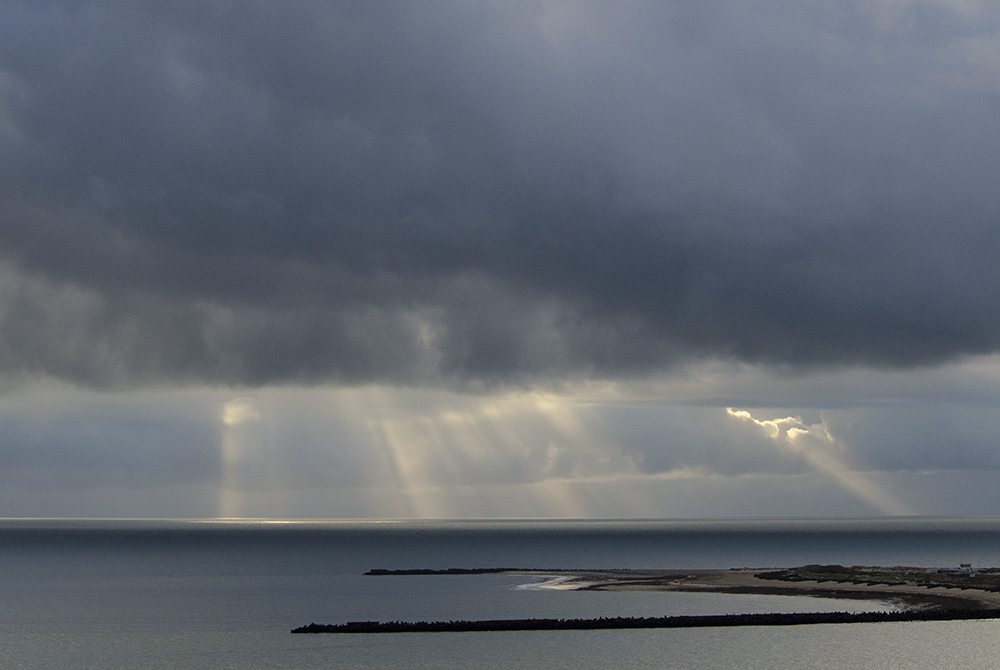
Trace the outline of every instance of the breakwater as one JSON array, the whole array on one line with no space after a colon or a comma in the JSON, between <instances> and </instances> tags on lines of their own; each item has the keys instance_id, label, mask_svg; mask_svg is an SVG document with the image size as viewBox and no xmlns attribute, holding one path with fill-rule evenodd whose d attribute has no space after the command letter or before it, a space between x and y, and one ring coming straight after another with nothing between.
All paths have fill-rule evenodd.
<instances>
[{"instance_id":1,"label":"breakwater","mask_svg":"<svg viewBox=\"0 0 1000 670\"><path fill-rule=\"evenodd\" d=\"M291 630L296 634L324 633L351 634L434 632L544 631L567 630L628 629L756 626L782 626L801 625L963 620L1000 618L1000 609L938 609L934 610L918 610L852 613L847 612L716 615L623 618L619 617L590 619L523 619L468 621L406 622L383 622L369 621L340 624L311 624Z\"/></svg>"},{"instance_id":2,"label":"breakwater","mask_svg":"<svg viewBox=\"0 0 1000 670\"><path fill-rule=\"evenodd\" d=\"M438 575L474 575L508 573L517 572L532 572L532 570L520 568L449 568L445 569L372 569L364 573L363 576L415 576Z\"/></svg>"}]
</instances>

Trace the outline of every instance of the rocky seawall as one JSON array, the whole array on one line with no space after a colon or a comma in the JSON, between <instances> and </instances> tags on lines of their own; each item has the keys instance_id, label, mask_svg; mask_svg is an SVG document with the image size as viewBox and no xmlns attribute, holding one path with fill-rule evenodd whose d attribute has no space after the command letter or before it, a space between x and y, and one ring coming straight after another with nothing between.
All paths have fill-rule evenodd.
<instances>
[{"instance_id":1,"label":"rocky seawall","mask_svg":"<svg viewBox=\"0 0 1000 670\"><path fill-rule=\"evenodd\" d=\"M1000 609L938 609L856 613L838 612L682 616L631 618L565 619L530 619L418 622L384 622L368 621L339 624L311 624L291 630L295 634L325 633L344 634L439 632L540 631L571 630L630 629L755 626L784 626L799 625L962 620L1000 618Z\"/></svg>"}]
</instances>

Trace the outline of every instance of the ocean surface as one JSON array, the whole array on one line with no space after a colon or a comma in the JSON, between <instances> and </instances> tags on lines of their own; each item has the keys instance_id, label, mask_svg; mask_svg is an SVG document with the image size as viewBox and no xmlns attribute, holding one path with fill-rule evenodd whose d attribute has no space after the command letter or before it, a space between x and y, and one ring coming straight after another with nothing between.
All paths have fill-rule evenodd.
<instances>
[{"instance_id":1,"label":"ocean surface","mask_svg":"<svg viewBox=\"0 0 1000 670\"><path fill-rule=\"evenodd\" d=\"M566 591L538 588L543 576L498 574L445 576L362 576L369 569L508 567L544 569L789 567L805 564L952 566L971 561L977 567L1000 566L1000 518L870 520L295 522L0 520L0 668L173 668L574 668L816 668L995 667L1000 653L1000 621L926 622L757 628L368 635L290 635L291 628L314 622L635 616L888 609L887 604L794 597L679 593Z\"/></svg>"}]
</instances>

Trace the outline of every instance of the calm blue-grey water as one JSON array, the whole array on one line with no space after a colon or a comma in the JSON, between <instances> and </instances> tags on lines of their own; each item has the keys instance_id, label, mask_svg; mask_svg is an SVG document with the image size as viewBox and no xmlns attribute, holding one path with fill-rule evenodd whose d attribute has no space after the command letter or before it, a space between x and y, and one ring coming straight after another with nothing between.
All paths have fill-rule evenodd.
<instances>
[{"instance_id":1,"label":"calm blue-grey water","mask_svg":"<svg viewBox=\"0 0 1000 670\"><path fill-rule=\"evenodd\" d=\"M776 628L363 636L292 636L289 629L310 622L619 616L859 609L858 603L801 598L713 594L581 592L518 588L535 579L525 575L363 577L370 568L524 567L529 568L709 568L790 566L811 563L947 566L969 561L984 567L1000 565L1000 518L950 519L709 521L308 522L86 521L0 521L0 668L386 668L410 667L529 668L666 667L675 668L786 667L861 668L950 666L994 668L1000 628L996 622L919 623Z\"/></svg>"}]
</instances>

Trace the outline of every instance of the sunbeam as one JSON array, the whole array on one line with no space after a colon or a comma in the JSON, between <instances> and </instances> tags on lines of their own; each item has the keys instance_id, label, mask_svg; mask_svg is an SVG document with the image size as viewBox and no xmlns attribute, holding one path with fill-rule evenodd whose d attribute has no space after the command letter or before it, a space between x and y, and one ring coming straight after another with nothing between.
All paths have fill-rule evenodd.
<instances>
[{"instance_id":1,"label":"sunbeam","mask_svg":"<svg viewBox=\"0 0 1000 670\"><path fill-rule=\"evenodd\" d=\"M727 408L727 413L734 418L749 421L763 429L772 440L782 447L800 456L814 468L830 477L844 489L875 507L883 513L893 515L906 515L914 513L910 507L887 492L862 474L850 468L835 452L841 446L823 423L806 425L797 417L787 417L774 420L758 420L747 411Z\"/></svg>"},{"instance_id":2,"label":"sunbeam","mask_svg":"<svg viewBox=\"0 0 1000 670\"><path fill-rule=\"evenodd\" d=\"M363 421L372 447L385 456L381 460L408 501L411 514L421 519L469 514L469 510L458 490L471 486L488 487L492 492L507 491L507 495L484 496L477 499L478 513L493 516L505 514L505 508L521 510L533 509L538 516L572 517L585 515L590 506L579 498L581 488L574 485L577 478L612 477L637 471L634 463L614 442L603 437L596 417L584 416L576 404L559 396L525 393L486 397L457 396L445 393L433 403L412 404L405 393L377 388L359 390L344 400L354 421Z\"/></svg>"},{"instance_id":3,"label":"sunbeam","mask_svg":"<svg viewBox=\"0 0 1000 670\"><path fill-rule=\"evenodd\" d=\"M252 400L245 398L239 398L223 403L221 414L222 430L220 449L220 457L222 470L217 511L217 518L236 518L242 516L243 508L240 490L240 469L247 456L246 431L246 424L260 420L260 414Z\"/></svg>"}]
</instances>

